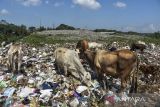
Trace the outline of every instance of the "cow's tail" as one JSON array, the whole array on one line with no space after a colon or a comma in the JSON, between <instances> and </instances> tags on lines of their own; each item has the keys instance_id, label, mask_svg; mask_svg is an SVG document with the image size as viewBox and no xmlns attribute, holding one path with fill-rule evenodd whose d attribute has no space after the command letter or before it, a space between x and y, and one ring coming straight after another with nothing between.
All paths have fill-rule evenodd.
<instances>
[{"instance_id":1,"label":"cow's tail","mask_svg":"<svg viewBox=\"0 0 160 107\"><path fill-rule=\"evenodd\" d=\"M137 79L138 79L139 65L139 60L137 55L137 62L136 66L135 79L135 91L137 94L138 83Z\"/></svg>"},{"instance_id":2,"label":"cow's tail","mask_svg":"<svg viewBox=\"0 0 160 107\"><path fill-rule=\"evenodd\" d=\"M137 93L138 82L137 81L138 75L139 63L138 56L136 60L136 65L134 71L133 69L131 74L132 74L131 86L130 93Z\"/></svg>"}]
</instances>

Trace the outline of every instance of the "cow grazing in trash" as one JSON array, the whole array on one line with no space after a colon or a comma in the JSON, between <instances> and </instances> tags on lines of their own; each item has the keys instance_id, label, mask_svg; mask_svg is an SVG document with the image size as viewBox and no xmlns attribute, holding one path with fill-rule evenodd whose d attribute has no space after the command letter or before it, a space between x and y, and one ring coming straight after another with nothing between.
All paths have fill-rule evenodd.
<instances>
[{"instance_id":1,"label":"cow grazing in trash","mask_svg":"<svg viewBox=\"0 0 160 107\"><path fill-rule=\"evenodd\" d=\"M85 51L89 48L88 41L86 40L82 40L78 41L78 42L76 46L77 47L75 48L80 50L80 52L84 52Z\"/></svg>"},{"instance_id":2,"label":"cow grazing in trash","mask_svg":"<svg viewBox=\"0 0 160 107\"><path fill-rule=\"evenodd\" d=\"M89 42L86 40L82 40L78 41L78 42L76 46L77 47L75 48L80 50L81 53L82 51L82 53L88 49L95 50L102 49L103 45L103 44L95 42Z\"/></svg>"},{"instance_id":3,"label":"cow grazing in trash","mask_svg":"<svg viewBox=\"0 0 160 107\"><path fill-rule=\"evenodd\" d=\"M133 74L132 83L132 87L134 90L135 93L136 91L136 73L137 75L136 71L135 73L136 65L138 65L137 60L137 55L133 52L129 50L121 50L110 52L108 52L104 50L98 50L97 52L93 52L93 51L88 50L84 53L92 69L97 72L98 80L104 83L104 88L106 87L105 84L104 79L104 74L117 78L120 78L121 80L121 92L126 86L126 84L129 76L130 78L131 74Z\"/></svg>"},{"instance_id":4,"label":"cow grazing in trash","mask_svg":"<svg viewBox=\"0 0 160 107\"><path fill-rule=\"evenodd\" d=\"M111 51L116 51L118 49L116 47L112 47L107 50Z\"/></svg>"},{"instance_id":5,"label":"cow grazing in trash","mask_svg":"<svg viewBox=\"0 0 160 107\"><path fill-rule=\"evenodd\" d=\"M87 61L84 59L84 53L84 52L89 49L90 50L95 50L102 49L103 46L104 45L96 42L89 42L86 40L82 40L78 41L78 42L76 46L76 51L78 54L81 60L82 58L83 60L80 61L83 63Z\"/></svg>"},{"instance_id":6,"label":"cow grazing in trash","mask_svg":"<svg viewBox=\"0 0 160 107\"><path fill-rule=\"evenodd\" d=\"M103 46L104 45L96 42L89 42L88 45L89 45L89 49L95 50L102 49Z\"/></svg>"},{"instance_id":7,"label":"cow grazing in trash","mask_svg":"<svg viewBox=\"0 0 160 107\"><path fill-rule=\"evenodd\" d=\"M116 42L112 42L114 43L108 44L109 48L106 50L112 51L116 51L118 48L118 43Z\"/></svg>"},{"instance_id":8,"label":"cow grazing in trash","mask_svg":"<svg viewBox=\"0 0 160 107\"><path fill-rule=\"evenodd\" d=\"M84 57L84 53L83 55L84 51L87 51L85 50L89 49L88 41L86 40L79 40L76 46L76 52L78 52L79 57L82 59Z\"/></svg>"},{"instance_id":9,"label":"cow grazing in trash","mask_svg":"<svg viewBox=\"0 0 160 107\"><path fill-rule=\"evenodd\" d=\"M22 48L21 44L12 44L9 49L8 52L8 69L12 71L13 73L17 73L15 72L20 71L22 62Z\"/></svg>"},{"instance_id":10,"label":"cow grazing in trash","mask_svg":"<svg viewBox=\"0 0 160 107\"><path fill-rule=\"evenodd\" d=\"M76 79L81 81L83 83L89 86L90 86L91 78L91 76L89 72L86 72L86 71L80 61L78 54L77 55L76 51L65 48L57 48L54 53L55 61L59 72L61 72L61 70L63 70L65 75L69 74L76 78Z\"/></svg>"},{"instance_id":11,"label":"cow grazing in trash","mask_svg":"<svg viewBox=\"0 0 160 107\"><path fill-rule=\"evenodd\" d=\"M145 51L143 50L146 49L146 45L144 44L134 43L131 45L131 49L129 49L133 51L140 50L141 52Z\"/></svg>"}]
</instances>

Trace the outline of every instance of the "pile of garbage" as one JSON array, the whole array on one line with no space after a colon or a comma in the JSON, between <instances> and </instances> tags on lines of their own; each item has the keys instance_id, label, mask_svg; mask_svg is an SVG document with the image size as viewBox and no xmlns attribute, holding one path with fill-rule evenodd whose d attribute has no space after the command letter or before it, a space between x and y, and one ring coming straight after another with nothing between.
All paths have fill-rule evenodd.
<instances>
[{"instance_id":1,"label":"pile of garbage","mask_svg":"<svg viewBox=\"0 0 160 107\"><path fill-rule=\"evenodd\" d=\"M67 77L62 74L57 73L55 65L55 60L53 56L53 53L56 48L63 45L57 44L49 45L47 44L42 47L36 47L25 44L23 44L23 58L22 71L15 75L9 71L6 65L7 61L6 55L10 45L0 48L0 106L5 107L63 107L97 107L112 106L116 107L120 106L135 106L135 104L144 103L144 105L151 106L160 104L158 102L160 97L159 95L160 91L147 96L142 100L142 95L137 98L141 98L138 100L131 97L132 95L129 94L129 90L130 86L128 84L126 91L120 94L119 93L121 83L119 79L115 79L111 77L107 77L109 84L110 89L107 92L103 90L100 83L96 80L92 80L92 84L90 88L78 82L74 79L71 76ZM160 50L156 49L154 53L147 49L145 56L149 55L146 53L150 53L156 55L160 58ZM75 44L71 44L67 43L67 44L62 46L71 49L75 49ZM87 71L91 70L88 64L84 64ZM150 55L151 59L155 58Z\"/></svg>"}]
</instances>

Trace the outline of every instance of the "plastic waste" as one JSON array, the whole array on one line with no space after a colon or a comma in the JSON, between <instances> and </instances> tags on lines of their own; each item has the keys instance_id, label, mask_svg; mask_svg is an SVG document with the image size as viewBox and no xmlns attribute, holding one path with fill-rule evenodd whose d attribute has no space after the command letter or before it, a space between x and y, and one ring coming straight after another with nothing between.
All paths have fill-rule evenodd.
<instances>
[{"instance_id":1,"label":"plastic waste","mask_svg":"<svg viewBox=\"0 0 160 107\"><path fill-rule=\"evenodd\" d=\"M29 79L28 82L28 86L31 88L35 87L35 83L36 85L35 80L36 79Z\"/></svg>"},{"instance_id":2,"label":"plastic waste","mask_svg":"<svg viewBox=\"0 0 160 107\"><path fill-rule=\"evenodd\" d=\"M26 86L26 87L21 89L19 93L17 93L18 96L22 98L29 96L29 94L30 94L34 93L35 89L34 88L30 88Z\"/></svg>"},{"instance_id":3,"label":"plastic waste","mask_svg":"<svg viewBox=\"0 0 160 107\"><path fill-rule=\"evenodd\" d=\"M85 86L78 86L76 89L77 94L78 93L81 93L89 88Z\"/></svg>"},{"instance_id":4,"label":"plastic waste","mask_svg":"<svg viewBox=\"0 0 160 107\"><path fill-rule=\"evenodd\" d=\"M69 105L72 107L78 107L79 103L79 100L76 98L74 98L74 99L70 101Z\"/></svg>"},{"instance_id":5,"label":"plastic waste","mask_svg":"<svg viewBox=\"0 0 160 107\"><path fill-rule=\"evenodd\" d=\"M104 91L97 80L93 80L97 78L95 71L92 71L89 65L85 60L81 59L83 61L83 65L87 71L92 74L92 79L91 86L87 86L83 85L74 77L73 81L67 76L62 75L58 74L55 65L55 59L53 53L56 48L64 45L58 44L54 44L50 45L45 45L42 47L33 47L26 45L23 49L22 69L25 73L22 74L12 75L12 72L8 71L7 66L6 68L7 63L6 54L9 47L0 48L0 102L0 107L58 107L65 107L69 106L74 107L78 106L79 107L104 107L98 105L99 102L103 101L104 106L108 106L113 105L122 100L124 103L127 99L128 95L128 89L130 89L130 85L126 88L125 92L120 95L116 94L118 93L121 87L121 83L120 79L116 79L109 76L105 77L108 81L109 89L110 91L106 93ZM155 48L157 50L150 50L146 49L144 54L139 55L139 53L137 53L140 58L140 63L149 64L156 64L159 66L160 64L156 59L158 59L160 55L159 53L160 49L157 45ZM153 77L149 75L147 79L143 74L139 76L142 78L143 76L144 80L140 79L138 81L139 86L151 86L145 83L150 81ZM76 43L74 44L66 44L65 43L65 47L74 49ZM142 91L147 90L149 93L153 89L149 87L150 88L145 88L141 89ZM159 94L160 90L156 91L158 92L154 92L154 94ZM91 105L93 102L98 106ZM154 101L150 102L153 103ZM156 99L155 102L156 104Z\"/></svg>"},{"instance_id":6,"label":"plastic waste","mask_svg":"<svg viewBox=\"0 0 160 107\"><path fill-rule=\"evenodd\" d=\"M33 97L31 100L30 105L30 107L39 107L39 104L36 98L37 97Z\"/></svg>"},{"instance_id":7,"label":"plastic waste","mask_svg":"<svg viewBox=\"0 0 160 107\"><path fill-rule=\"evenodd\" d=\"M54 90L50 89L46 89L44 90L40 90L41 96L40 94L40 98L50 98L52 95L52 91Z\"/></svg>"},{"instance_id":8,"label":"plastic waste","mask_svg":"<svg viewBox=\"0 0 160 107\"><path fill-rule=\"evenodd\" d=\"M7 86L6 82L4 81L0 81L0 89L6 88Z\"/></svg>"},{"instance_id":9,"label":"plastic waste","mask_svg":"<svg viewBox=\"0 0 160 107\"><path fill-rule=\"evenodd\" d=\"M42 90L50 89L54 89L58 87L59 86L58 83L46 82L45 82L40 86Z\"/></svg>"},{"instance_id":10,"label":"plastic waste","mask_svg":"<svg viewBox=\"0 0 160 107\"><path fill-rule=\"evenodd\" d=\"M16 89L13 87L9 88L8 88L4 91L3 95L9 97L11 97L14 93Z\"/></svg>"},{"instance_id":11,"label":"plastic waste","mask_svg":"<svg viewBox=\"0 0 160 107\"><path fill-rule=\"evenodd\" d=\"M61 107L58 101L54 100L52 102L52 107Z\"/></svg>"},{"instance_id":12,"label":"plastic waste","mask_svg":"<svg viewBox=\"0 0 160 107\"><path fill-rule=\"evenodd\" d=\"M12 98L7 98L3 106L4 107L12 107L10 106L14 103Z\"/></svg>"},{"instance_id":13,"label":"plastic waste","mask_svg":"<svg viewBox=\"0 0 160 107\"><path fill-rule=\"evenodd\" d=\"M22 102L22 104L26 105L29 104L30 104L30 99L29 101L28 97L25 97Z\"/></svg>"}]
</instances>

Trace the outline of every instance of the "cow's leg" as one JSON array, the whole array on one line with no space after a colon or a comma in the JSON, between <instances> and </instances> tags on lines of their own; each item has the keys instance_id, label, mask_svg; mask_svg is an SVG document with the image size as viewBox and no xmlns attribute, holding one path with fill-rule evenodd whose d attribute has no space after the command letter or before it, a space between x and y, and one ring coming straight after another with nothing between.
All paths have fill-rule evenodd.
<instances>
[{"instance_id":1,"label":"cow's leg","mask_svg":"<svg viewBox=\"0 0 160 107\"><path fill-rule=\"evenodd\" d=\"M132 68L128 69L126 69L122 71L121 80L121 88L120 92L124 91L125 87L126 89L127 84L127 80L130 72L131 72Z\"/></svg>"},{"instance_id":2,"label":"cow's leg","mask_svg":"<svg viewBox=\"0 0 160 107\"><path fill-rule=\"evenodd\" d=\"M121 88L120 92L123 92L125 87L126 87L127 83L126 85L126 82L124 78L121 78Z\"/></svg>"},{"instance_id":3,"label":"cow's leg","mask_svg":"<svg viewBox=\"0 0 160 107\"><path fill-rule=\"evenodd\" d=\"M116 70L117 66L118 65L114 65L110 66L106 66L105 71L103 71L107 73L107 75L117 77L117 75L118 75L116 71L118 70ZM108 82L110 82L106 77L105 75L106 86L107 90L109 89L110 85L110 83Z\"/></svg>"},{"instance_id":4,"label":"cow's leg","mask_svg":"<svg viewBox=\"0 0 160 107\"><path fill-rule=\"evenodd\" d=\"M11 71L12 69L12 55L8 55L8 70Z\"/></svg>"},{"instance_id":5,"label":"cow's leg","mask_svg":"<svg viewBox=\"0 0 160 107\"><path fill-rule=\"evenodd\" d=\"M102 85L103 88L104 88L104 78L101 72L101 73L99 68L96 68L97 80L98 80L98 82L100 83L100 85ZM102 84L103 84L103 85Z\"/></svg>"},{"instance_id":6,"label":"cow's leg","mask_svg":"<svg viewBox=\"0 0 160 107\"><path fill-rule=\"evenodd\" d=\"M101 90L103 95L105 95L107 91L108 87L107 89L108 84L106 87L107 82L105 76L102 74L98 74L98 82L99 82L101 86L100 90Z\"/></svg>"},{"instance_id":7,"label":"cow's leg","mask_svg":"<svg viewBox=\"0 0 160 107\"><path fill-rule=\"evenodd\" d=\"M68 73L67 70L67 66L64 66L64 74L66 77Z\"/></svg>"},{"instance_id":8,"label":"cow's leg","mask_svg":"<svg viewBox=\"0 0 160 107\"><path fill-rule=\"evenodd\" d=\"M103 77L103 86L105 91L108 91L109 89L108 80L106 76L106 74L104 74Z\"/></svg>"},{"instance_id":9,"label":"cow's leg","mask_svg":"<svg viewBox=\"0 0 160 107\"><path fill-rule=\"evenodd\" d=\"M12 64L13 70L12 68L14 75L16 72L16 62L15 55L13 55L12 60Z\"/></svg>"},{"instance_id":10,"label":"cow's leg","mask_svg":"<svg viewBox=\"0 0 160 107\"><path fill-rule=\"evenodd\" d=\"M98 76L98 80L102 86L102 88L106 91L109 89L108 84L108 82L105 74L101 73L99 73Z\"/></svg>"},{"instance_id":11,"label":"cow's leg","mask_svg":"<svg viewBox=\"0 0 160 107\"><path fill-rule=\"evenodd\" d=\"M60 73L60 68L58 64L56 63L54 63L55 68L57 71L57 73ZM56 62L56 61L55 60L55 62Z\"/></svg>"},{"instance_id":12,"label":"cow's leg","mask_svg":"<svg viewBox=\"0 0 160 107\"><path fill-rule=\"evenodd\" d=\"M97 78L97 79L100 84L101 86L102 84L102 88L106 91L107 87L106 89L106 83L107 85L106 79L103 73L100 69L101 68L96 67L95 70L96 68Z\"/></svg>"},{"instance_id":13,"label":"cow's leg","mask_svg":"<svg viewBox=\"0 0 160 107\"><path fill-rule=\"evenodd\" d=\"M18 71L22 70L21 69L22 59L22 53L20 52L19 51L17 57L18 55Z\"/></svg>"},{"instance_id":14,"label":"cow's leg","mask_svg":"<svg viewBox=\"0 0 160 107\"><path fill-rule=\"evenodd\" d=\"M10 56L10 66L12 73L13 71L13 65L14 57L13 59L14 55L12 53Z\"/></svg>"},{"instance_id":15,"label":"cow's leg","mask_svg":"<svg viewBox=\"0 0 160 107\"><path fill-rule=\"evenodd\" d=\"M59 66L57 66L58 72L60 74L61 74L61 70Z\"/></svg>"}]
</instances>

